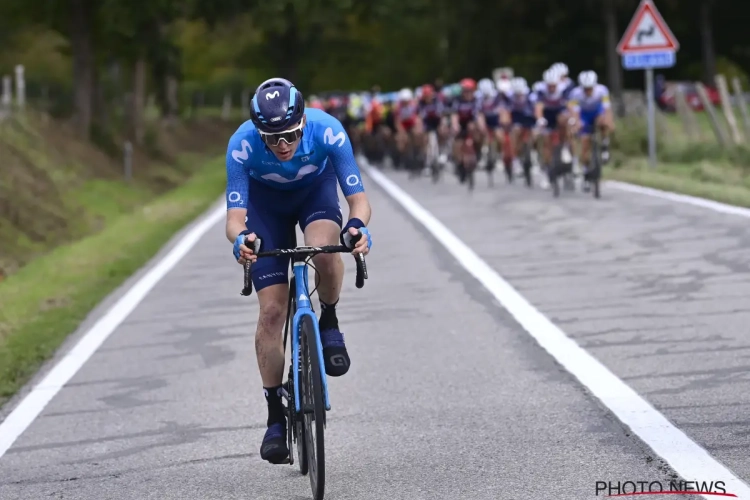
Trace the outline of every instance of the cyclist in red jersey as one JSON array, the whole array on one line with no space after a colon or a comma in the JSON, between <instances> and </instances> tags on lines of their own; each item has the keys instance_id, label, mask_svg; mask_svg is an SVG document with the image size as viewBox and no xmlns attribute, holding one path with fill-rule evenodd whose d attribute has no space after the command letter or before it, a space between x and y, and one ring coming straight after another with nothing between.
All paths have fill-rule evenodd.
<instances>
[{"instance_id":1,"label":"cyclist in red jersey","mask_svg":"<svg viewBox=\"0 0 750 500\"><path fill-rule=\"evenodd\" d=\"M365 129L366 133L364 138L367 152L366 155L373 163L381 163L383 159L391 139L391 129L387 126L386 119L386 115L387 111L382 101L379 91L379 87L375 86L371 95L370 100L365 117Z\"/></svg>"},{"instance_id":2,"label":"cyclist in red jersey","mask_svg":"<svg viewBox=\"0 0 750 500\"><path fill-rule=\"evenodd\" d=\"M407 146L409 146L410 140L412 145L418 144L416 139L421 135L422 125L418 112L418 106L411 89L405 88L399 92L399 96L394 108L394 114L396 130L396 143L399 156L398 160L407 152ZM396 165L400 164L397 160Z\"/></svg>"},{"instance_id":3,"label":"cyclist in red jersey","mask_svg":"<svg viewBox=\"0 0 750 500\"><path fill-rule=\"evenodd\" d=\"M436 92L432 85L427 84L422 87L422 96L418 102L419 116L421 117L425 132L430 132L432 131L439 132L440 130L444 113L444 107Z\"/></svg>"}]
</instances>

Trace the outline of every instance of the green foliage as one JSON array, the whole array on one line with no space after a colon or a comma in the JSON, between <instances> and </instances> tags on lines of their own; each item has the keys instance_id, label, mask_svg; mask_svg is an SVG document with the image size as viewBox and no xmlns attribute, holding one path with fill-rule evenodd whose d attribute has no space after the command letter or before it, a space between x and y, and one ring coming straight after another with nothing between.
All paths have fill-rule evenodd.
<instances>
[{"instance_id":1,"label":"green foliage","mask_svg":"<svg viewBox=\"0 0 750 500\"><path fill-rule=\"evenodd\" d=\"M0 54L0 68L6 68L23 58L35 76L56 81L70 80L68 39L72 36L71 13L75 5L85 5L100 68L116 60L130 65L139 55L147 55L153 78L149 85L161 94L160 77L176 73L183 81L203 85L252 86L274 73L294 78L308 92L337 88L366 88L375 83L387 88L419 84L439 76L452 81L465 76L487 76L493 67L509 65L528 79L537 79L543 69L556 60L566 60L574 73L588 67L605 75L604 32L601 3L593 0L561 3L552 0L451 2L447 0L382 0L378 2L359 2L352 0L282 0L271 2L240 0L153 0L145 3L126 0L27 2L0 0L0 38L14 39L20 29L23 49L19 54L18 43L5 44ZM664 0L659 7L682 44L679 67L669 73L692 78L700 77L700 66L689 62L701 60L699 15L701 0ZM746 79L742 67L750 66L750 49L736 37L725 34L744 29L736 12L740 0L713 3L714 24L735 28L715 30L717 51L725 56L716 63L720 71ZM635 1L613 0L622 31L633 12ZM639 74L628 72L625 79L641 85Z\"/></svg>"},{"instance_id":2,"label":"green foliage","mask_svg":"<svg viewBox=\"0 0 750 500\"><path fill-rule=\"evenodd\" d=\"M516 73L534 82L552 62L565 60L574 75L584 69L594 69L607 84L605 41L604 5L613 5L618 21L616 37L623 31L637 3L633 0L590 0L563 3L551 0L454 2L446 0L381 0L377 2L348 0L281 0L269 3L246 0L156 0L145 2L122 0L31 2L0 0L0 56L0 70L6 71L21 60L27 65L29 78L80 89L81 72L71 72L71 53L82 49L73 42L86 34L93 48L95 71L107 94L106 107L123 108L122 94L133 88L132 67L139 57L148 63L148 92L156 94L160 109L167 110L166 78L176 77L180 83L180 103L184 106L198 90L211 98L212 105L219 105L224 90L231 90L236 101L242 88L252 88L265 78L278 75L292 79L307 94L328 90L364 89L378 83L384 90L417 85L440 77L449 82L468 76L479 78L489 75L493 67L512 66ZM663 0L659 8L682 44L676 68L665 71L667 77L697 79L701 74L702 43L700 21L704 0ZM742 68L750 67L750 48L742 39L732 35L743 31L742 16L736 16L741 0L726 0L711 3L714 32L718 70L750 84ZM625 72L625 85L642 87L641 72ZM87 18L87 33L81 34L73 20L75 11ZM116 66L121 69L116 77L110 71ZM110 114L123 117L121 109ZM66 108L55 102L58 111Z\"/></svg>"},{"instance_id":3,"label":"green foliage","mask_svg":"<svg viewBox=\"0 0 750 500\"><path fill-rule=\"evenodd\" d=\"M201 168L182 186L148 203L142 203L145 196L121 185L112 190L112 184L88 185L80 193L93 195L79 200L93 203L108 224L103 231L73 243L59 247L0 283L0 302L4 306L0 311L0 405L16 391L55 350L69 333L73 331L93 307L156 253L168 238L213 203L226 181L219 162L212 161ZM122 205L135 205L139 209L123 213ZM118 242L113 248L112 241Z\"/></svg>"}]
</instances>

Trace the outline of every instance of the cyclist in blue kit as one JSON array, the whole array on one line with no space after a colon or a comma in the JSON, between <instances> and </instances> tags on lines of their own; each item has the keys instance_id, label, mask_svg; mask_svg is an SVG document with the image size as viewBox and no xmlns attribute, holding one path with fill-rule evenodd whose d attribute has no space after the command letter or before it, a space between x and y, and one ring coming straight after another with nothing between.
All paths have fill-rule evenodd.
<instances>
[{"instance_id":1,"label":"cyclist in blue kit","mask_svg":"<svg viewBox=\"0 0 750 500\"><path fill-rule=\"evenodd\" d=\"M285 361L281 336L286 317L289 259L285 257L257 259L257 237L262 241L263 250L292 247L291 227L298 222L308 246L343 244L353 249L353 253L368 254L372 241L368 228L371 211L349 138L339 120L319 109L306 109L302 93L289 80L274 78L261 83L251 101L251 119L241 125L229 141L226 158L227 178L227 204L226 237L234 243L233 254L239 263L252 262L252 281L257 292L260 308L255 340L256 354L268 408L267 428L260 450L261 458L272 463L284 463L288 457L285 411L282 402L282 380ZM320 254L313 258L320 280L317 288L321 311L319 323L326 373L330 376L341 376L349 370L350 360L337 320L336 309L343 280L344 266L340 254ZM338 197L337 183L341 188L349 206L349 219L344 225ZM352 238L361 236L353 246Z\"/></svg>"}]
</instances>

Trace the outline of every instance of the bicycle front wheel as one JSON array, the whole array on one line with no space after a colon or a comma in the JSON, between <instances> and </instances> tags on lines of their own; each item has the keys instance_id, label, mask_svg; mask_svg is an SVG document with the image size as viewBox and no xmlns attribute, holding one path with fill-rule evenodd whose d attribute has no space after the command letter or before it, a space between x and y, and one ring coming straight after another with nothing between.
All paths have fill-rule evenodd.
<instances>
[{"instance_id":1,"label":"bicycle front wheel","mask_svg":"<svg viewBox=\"0 0 750 500\"><path fill-rule=\"evenodd\" d=\"M316 329L310 316L306 315L301 318L300 329L300 344L302 356L302 381L301 394L303 402L303 409L304 435L309 477L314 500L322 500L324 496L325 484L325 452L324 447L325 405L323 395L322 372L318 356L317 347L319 341Z\"/></svg>"}]
</instances>

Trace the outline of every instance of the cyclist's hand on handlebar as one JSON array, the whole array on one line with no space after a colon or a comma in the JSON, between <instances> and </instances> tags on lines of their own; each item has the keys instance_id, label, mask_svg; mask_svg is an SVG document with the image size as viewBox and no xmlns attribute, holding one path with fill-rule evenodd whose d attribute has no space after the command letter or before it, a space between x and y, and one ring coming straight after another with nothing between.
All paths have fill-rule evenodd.
<instances>
[{"instance_id":1,"label":"cyclist's hand on handlebar","mask_svg":"<svg viewBox=\"0 0 750 500\"><path fill-rule=\"evenodd\" d=\"M370 231L365 227L358 229L353 228L349 228L348 232L345 236L345 240L347 239L351 242L356 241L352 253L357 254L361 253L367 255L369 251L372 243ZM351 243L346 246L351 247ZM347 238L348 235L351 238Z\"/></svg>"},{"instance_id":2,"label":"cyclist's hand on handlebar","mask_svg":"<svg viewBox=\"0 0 750 500\"><path fill-rule=\"evenodd\" d=\"M356 219L351 219L343 229L340 235L341 243L348 248L353 249L351 253L367 255L372 245L372 238L368 228L364 226L363 222L355 218Z\"/></svg>"},{"instance_id":3,"label":"cyclist's hand on handlebar","mask_svg":"<svg viewBox=\"0 0 750 500\"><path fill-rule=\"evenodd\" d=\"M239 234L235 240L233 251L235 257L240 264L244 265L247 260L253 263L257 260L257 256L255 255L253 250L255 245L253 245L257 238L255 233L243 233Z\"/></svg>"}]
</instances>

